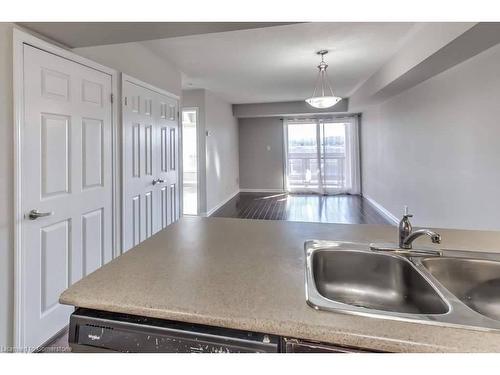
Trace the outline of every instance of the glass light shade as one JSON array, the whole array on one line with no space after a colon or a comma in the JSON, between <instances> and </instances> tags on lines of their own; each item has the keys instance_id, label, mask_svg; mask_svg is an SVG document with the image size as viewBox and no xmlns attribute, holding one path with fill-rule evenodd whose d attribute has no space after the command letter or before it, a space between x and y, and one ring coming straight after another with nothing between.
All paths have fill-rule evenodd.
<instances>
[{"instance_id":1,"label":"glass light shade","mask_svg":"<svg viewBox=\"0 0 500 375\"><path fill-rule=\"evenodd\" d=\"M341 97L331 96L318 96L316 97L312 97L305 99L306 102L313 107L316 108L322 109L323 108L328 108L333 106L343 99Z\"/></svg>"}]
</instances>

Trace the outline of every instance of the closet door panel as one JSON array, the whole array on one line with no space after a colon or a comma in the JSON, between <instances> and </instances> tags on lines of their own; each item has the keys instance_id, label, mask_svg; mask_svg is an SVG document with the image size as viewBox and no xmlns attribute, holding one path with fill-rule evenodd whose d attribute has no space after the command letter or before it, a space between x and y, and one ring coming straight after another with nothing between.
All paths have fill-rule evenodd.
<instances>
[{"instance_id":1,"label":"closet door panel","mask_svg":"<svg viewBox=\"0 0 500 375\"><path fill-rule=\"evenodd\" d=\"M179 219L179 193L178 184L179 162L178 105L177 101L162 93L159 89L155 90L137 80L124 77L123 82L123 172L123 251L127 251L175 221ZM171 185L175 185L174 194L171 189Z\"/></svg>"}]
</instances>

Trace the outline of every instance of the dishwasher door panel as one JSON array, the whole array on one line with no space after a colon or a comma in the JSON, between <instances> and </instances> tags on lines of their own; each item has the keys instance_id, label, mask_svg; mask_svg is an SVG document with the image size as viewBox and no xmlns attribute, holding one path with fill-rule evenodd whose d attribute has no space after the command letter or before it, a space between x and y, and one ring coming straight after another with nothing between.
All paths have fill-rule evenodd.
<instances>
[{"instance_id":1,"label":"dishwasher door panel","mask_svg":"<svg viewBox=\"0 0 500 375\"><path fill-rule=\"evenodd\" d=\"M276 336L258 333L186 323L143 317L125 314L120 314L84 309L77 309L71 317L69 339L70 346L74 352L104 351L127 352L134 352L193 353L251 353L280 352L280 338Z\"/></svg>"}]
</instances>

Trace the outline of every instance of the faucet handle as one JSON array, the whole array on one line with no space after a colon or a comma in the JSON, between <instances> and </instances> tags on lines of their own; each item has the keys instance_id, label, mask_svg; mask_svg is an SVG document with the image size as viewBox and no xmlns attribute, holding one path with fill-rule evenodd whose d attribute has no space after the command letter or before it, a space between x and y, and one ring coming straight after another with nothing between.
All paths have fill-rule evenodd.
<instances>
[{"instance_id":1,"label":"faucet handle","mask_svg":"<svg viewBox=\"0 0 500 375\"><path fill-rule=\"evenodd\" d=\"M403 217L405 218L409 218L413 217L413 214L409 214L408 206L405 205L404 208L404 213Z\"/></svg>"}]
</instances>

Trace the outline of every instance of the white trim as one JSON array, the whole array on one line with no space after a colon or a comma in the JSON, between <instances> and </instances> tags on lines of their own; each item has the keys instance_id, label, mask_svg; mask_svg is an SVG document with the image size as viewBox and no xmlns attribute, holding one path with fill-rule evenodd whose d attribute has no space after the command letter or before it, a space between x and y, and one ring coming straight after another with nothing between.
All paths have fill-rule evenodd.
<instances>
[{"instance_id":1,"label":"white trim","mask_svg":"<svg viewBox=\"0 0 500 375\"><path fill-rule=\"evenodd\" d=\"M202 214L199 216L204 216L209 217L224 205L227 203L237 195L240 193L240 190L238 190L229 195L229 196L214 207L208 211L207 210L206 214Z\"/></svg>"},{"instance_id":2,"label":"white trim","mask_svg":"<svg viewBox=\"0 0 500 375\"><path fill-rule=\"evenodd\" d=\"M399 219L384 207L369 196L363 194L362 196L371 204L389 221L394 225L398 225L399 221Z\"/></svg>"},{"instance_id":3,"label":"white trim","mask_svg":"<svg viewBox=\"0 0 500 375\"><path fill-rule=\"evenodd\" d=\"M113 124L112 141L113 152L112 150L113 167L112 171L113 175L113 204L114 220L113 224L114 232L114 249L113 254L115 258L122 254L122 228L121 224L122 220L122 206L121 202L122 186L121 180L122 162L121 156L122 122L121 100L120 100L122 88L118 70L116 73L112 75L112 90L113 94L112 111Z\"/></svg>"},{"instance_id":4,"label":"white trim","mask_svg":"<svg viewBox=\"0 0 500 375\"><path fill-rule=\"evenodd\" d=\"M288 172L288 164L287 160L288 156L288 134L287 119L282 119L282 132L283 136L282 149L282 168L283 190L285 191L289 191Z\"/></svg>"},{"instance_id":5,"label":"white trim","mask_svg":"<svg viewBox=\"0 0 500 375\"><path fill-rule=\"evenodd\" d=\"M240 189L240 192L247 193L286 193L286 190L282 189Z\"/></svg>"},{"instance_id":6,"label":"white trim","mask_svg":"<svg viewBox=\"0 0 500 375\"><path fill-rule=\"evenodd\" d=\"M118 99L118 72L112 69L82 57L68 50L52 44L17 28L13 28L13 98L14 122L14 246L14 347L21 348L25 347L24 327L25 329L24 313L25 297L22 283L24 274L25 255L22 250L22 227L23 223L22 200L22 132L24 120L24 94L23 89L24 85L23 76L24 59L23 48L25 44L102 72L111 76L113 97ZM119 242L119 237L120 209L115 196L119 190L117 171L117 148L113 147L112 163L113 183L112 191L113 219L113 234L112 247L113 255L116 256ZM118 125L118 112L117 99L112 102L112 138L114 143L117 139Z\"/></svg>"}]
</instances>

